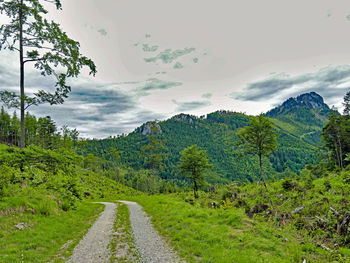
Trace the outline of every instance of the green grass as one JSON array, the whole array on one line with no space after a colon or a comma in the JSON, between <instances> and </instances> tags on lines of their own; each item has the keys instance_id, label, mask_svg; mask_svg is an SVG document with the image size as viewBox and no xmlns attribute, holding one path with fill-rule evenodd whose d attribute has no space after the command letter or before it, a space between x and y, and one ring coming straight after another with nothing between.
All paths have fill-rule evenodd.
<instances>
[{"instance_id":1,"label":"green grass","mask_svg":"<svg viewBox=\"0 0 350 263\"><path fill-rule=\"evenodd\" d=\"M140 256L139 252L136 248L129 217L129 210L125 204L119 203L118 205L116 217L114 227L115 232L112 238L110 245L109 244L111 251L112 255L109 262L138 262Z\"/></svg>"},{"instance_id":2,"label":"green grass","mask_svg":"<svg viewBox=\"0 0 350 263\"><path fill-rule=\"evenodd\" d=\"M202 207L196 202L194 206L186 202L181 198L174 195L168 196L160 195L158 196L145 196L132 198L143 206L146 212L152 216L152 221L161 234L169 239L171 244L182 258L189 262L219 262L217 263L234 262L279 262L283 263L294 262L302 262L304 258L309 262L332 262L332 258L321 249L313 245L304 246L299 244L296 236L283 230L264 220L252 219L248 218L242 209L233 208L227 209L215 209Z\"/></svg>"},{"instance_id":3,"label":"green grass","mask_svg":"<svg viewBox=\"0 0 350 263\"><path fill-rule=\"evenodd\" d=\"M96 218L99 213L103 210L103 205L84 202L78 205L77 209L66 212L60 210L56 214L45 215L38 213L33 214L29 212L16 212L1 216L0 219L0 262L47 262L54 259L54 262L63 262L65 257L71 254L74 247L89 228ZM21 222L26 224L27 228L23 230L19 230L14 226Z\"/></svg>"}]
</instances>

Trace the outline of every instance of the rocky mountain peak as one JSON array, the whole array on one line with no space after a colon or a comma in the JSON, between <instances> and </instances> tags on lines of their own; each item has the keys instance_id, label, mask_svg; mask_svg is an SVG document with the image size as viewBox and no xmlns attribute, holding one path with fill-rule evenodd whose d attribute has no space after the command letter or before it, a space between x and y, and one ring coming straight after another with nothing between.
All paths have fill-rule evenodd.
<instances>
[{"instance_id":1,"label":"rocky mountain peak","mask_svg":"<svg viewBox=\"0 0 350 263\"><path fill-rule=\"evenodd\" d=\"M312 92L308 93L302 94L296 97L292 97L288 99L279 106L273 109L266 113L266 116L270 117L274 117L285 112L301 107L311 109L324 109L328 110L330 109L328 105L324 103L324 99L320 95L315 92Z\"/></svg>"},{"instance_id":2,"label":"rocky mountain peak","mask_svg":"<svg viewBox=\"0 0 350 263\"><path fill-rule=\"evenodd\" d=\"M172 119L182 122L193 123L196 118L195 116L187 114L181 113L177 115L176 114L173 118L172 116Z\"/></svg>"}]
</instances>

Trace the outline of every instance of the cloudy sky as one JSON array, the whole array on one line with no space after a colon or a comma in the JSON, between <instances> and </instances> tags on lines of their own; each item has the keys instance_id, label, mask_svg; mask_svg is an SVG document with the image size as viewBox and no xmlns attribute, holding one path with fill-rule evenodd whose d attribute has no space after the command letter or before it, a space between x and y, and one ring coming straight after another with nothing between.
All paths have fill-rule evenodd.
<instances>
[{"instance_id":1,"label":"cloudy sky","mask_svg":"<svg viewBox=\"0 0 350 263\"><path fill-rule=\"evenodd\" d=\"M350 88L350 1L344 0L186 0L62 0L63 11L57 12L50 8L50 17L59 23L69 36L81 43L81 53L95 60L99 72L94 79L84 71L79 78L71 80L72 93L63 105L31 107L29 111L40 116L50 115L58 125L66 124L79 130L82 136L100 138L130 132L144 122L152 120L163 120L181 112L197 115L202 115L221 109L257 114L268 110L292 96L311 91L319 92L330 106L334 105L340 109L343 96ZM18 91L17 54L0 51L0 89ZM42 77L29 66L26 70L26 85L28 93L40 89L52 87L54 80ZM5 18L0 18L1 23L5 23Z\"/></svg>"}]
</instances>

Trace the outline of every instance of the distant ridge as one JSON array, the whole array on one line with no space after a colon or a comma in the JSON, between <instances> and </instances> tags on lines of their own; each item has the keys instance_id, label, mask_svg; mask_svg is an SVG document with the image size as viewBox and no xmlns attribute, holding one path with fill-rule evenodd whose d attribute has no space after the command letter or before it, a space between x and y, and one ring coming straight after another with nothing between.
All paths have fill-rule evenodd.
<instances>
[{"instance_id":1,"label":"distant ridge","mask_svg":"<svg viewBox=\"0 0 350 263\"><path fill-rule=\"evenodd\" d=\"M186 181L177 169L180 159L180 153L184 148L195 144L206 150L209 158L214 168L207 176L207 181L212 184L234 181L252 181L260 179L255 156L251 155L240 156L237 152L236 142L238 138L235 134L238 129L249 124L251 116L241 113L224 110L219 110L200 117L182 113L163 121L153 121L145 123L126 136L110 139L89 141L81 152L89 153L106 158L111 158L105 150L114 147L120 152L120 162L135 169L143 169L143 161L140 157L141 148L149 143L151 134L164 143L164 152L166 156L164 160L164 166L159 171L159 175L162 179L171 181L177 185L185 185ZM331 110L319 94L313 92L300 95L294 98L290 98L277 107L266 113L273 123L278 134L279 148L264 161L267 176L271 178L282 178L287 168L296 173L301 171L305 165L315 162L315 149L320 143L322 129L328 120ZM157 132L152 133L153 126L157 127Z\"/></svg>"},{"instance_id":2,"label":"distant ridge","mask_svg":"<svg viewBox=\"0 0 350 263\"><path fill-rule=\"evenodd\" d=\"M324 103L324 98L315 92L311 92L309 93L302 94L296 97L292 97L287 100L284 102L279 106L267 112L266 115L268 117L277 117L277 116L294 110L297 108L302 108L300 107L306 108L311 110L314 109L319 109L324 110L328 113L330 109L328 105Z\"/></svg>"}]
</instances>

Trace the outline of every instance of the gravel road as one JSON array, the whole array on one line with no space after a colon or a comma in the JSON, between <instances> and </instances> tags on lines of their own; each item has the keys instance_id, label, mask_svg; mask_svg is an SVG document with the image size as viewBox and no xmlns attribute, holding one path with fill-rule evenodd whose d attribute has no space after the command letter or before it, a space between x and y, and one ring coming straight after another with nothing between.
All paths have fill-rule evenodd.
<instances>
[{"instance_id":1,"label":"gravel road","mask_svg":"<svg viewBox=\"0 0 350 263\"><path fill-rule=\"evenodd\" d=\"M143 211L141 206L134 202L126 201L118 201L128 205L130 213L130 221L132 228L135 240L135 244L139 251L141 255L141 262L146 263L176 263L180 261L175 254L169 247L165 241L161 238L153 227L145 212Z\"/></svg>"},{"instance_id":2,"label":"gravel road","mask_svg":"<svg viewBox=\"0 0 350 263\"><path fill-rule=\"evenodd\" d=\"M110 252L108 248L108 245L110 242L113 231L113 227L115 218L116 208L116 204L104 202L100 202L105 205L105 209L98 218L88 232L80 242L75 248L72 255L67 262L70 263L90 263L109 262Z\"/></svg>"}]
</instances>

